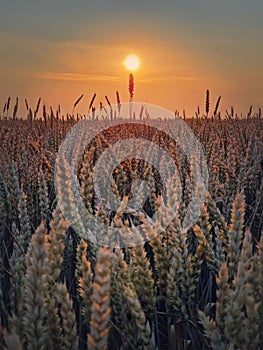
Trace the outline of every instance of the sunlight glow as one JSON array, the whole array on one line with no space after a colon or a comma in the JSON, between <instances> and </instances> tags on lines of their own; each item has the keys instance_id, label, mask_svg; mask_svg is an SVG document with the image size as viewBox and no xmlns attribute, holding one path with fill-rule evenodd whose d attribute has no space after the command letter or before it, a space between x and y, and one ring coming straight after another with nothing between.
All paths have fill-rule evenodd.
<instances>
[{"instance_id":1,"label":"sunlight glow","mask_svg":"<svg viewBox=\"0 0 263 350\"><path fill-rule=\"evenodd\" d=\"M130 55L125 59L124 64L129 71L134 71L138 69L140 65L140 61L138 57L135 55Z\"/></svg>"}]
</instances>

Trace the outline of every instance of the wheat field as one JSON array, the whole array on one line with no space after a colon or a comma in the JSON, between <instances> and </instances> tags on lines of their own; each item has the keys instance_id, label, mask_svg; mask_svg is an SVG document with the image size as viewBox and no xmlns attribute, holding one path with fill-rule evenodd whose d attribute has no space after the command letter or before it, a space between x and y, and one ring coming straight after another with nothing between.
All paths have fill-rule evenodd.
<instances>
[{"instance_id":1,"label":"wheat field","mask_svg":"<svg viewBox=\"0 0 263 350\"><path fill-rule=\"evenodd\" d=\"M47 110L39 100L35 109L27 107L28 119L20 119L17 114L18 99L11 114L10 100L6 102L0 122L0 304L0 348L9 350L94 349L199 349L230 350L263 349L263 119L260 111L253 113L251 108L246 116L237 116L233 110L222 115L218 112L219 98L212 113L210 109L208 92L203 115L199 109L194 118L182 118L202 144L209 172L208 190L201 214L194 226L184 231L181 226L191 197L192 185L182 160L177 158L173 143L160 136L158 140L179 164L182 183L182 194L178 211L166 229L157 236L149 229L147 243L130 248L114 248L96 245L80 236L78 230L64 218L57 202L54 175L56 156L60 146L69 131L82 117L73 111L82 97L74 104L72 115L63 116L60 111ZM95 140L85 151L78 168L78 177L83 201L88 211L100 217L107 223L112 222L129 227L139 218L128 218L120 211L111 218L96 199L92 182L92 169L99 153L114 142L114 133ZM145 162L129 159L120 165L115 177L116 193L122 198L128 195L122 175L136 172L137 177L146 177L151 183L145 210L149 216L157 209L159 193L158 176ZM58 185L70 205L71 199L67 169L58 175ZM99 122L93 105L94 97L89 107L94 117L88 121L95 131ZM121 130L125 138L131 137L132 130Z\"/></svg>"}]
</instances>

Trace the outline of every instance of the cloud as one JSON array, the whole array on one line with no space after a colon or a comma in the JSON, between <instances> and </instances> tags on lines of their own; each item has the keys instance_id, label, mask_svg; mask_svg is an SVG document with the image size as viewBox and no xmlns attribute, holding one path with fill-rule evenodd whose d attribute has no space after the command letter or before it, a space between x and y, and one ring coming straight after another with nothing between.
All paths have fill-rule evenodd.
<instances>
[{"instance_id":1,"label":"cloud","mask_svg":"<svg viewBox=\"0 0 263 350\"><path fill-rule=\"evenodd\" d=\"M198 76L174 74L171 74L171 72L162 71L164 72L154 73L150 74L146 76L140 78L139 81L143 83L161 83L165 82L170 83L176 81L194 81L199 79L199 77Z\"/></svg>"},{"instance_id":2,"label":"cloud","mask_svg":"<svg viewBox=\"0 0 263 350\"><path fill-rule=\"evenodd\" d=\"M82 82L89 81L121 81L122 79L118 77L107 75L103 75L87 73L82 73L68 72L60 73L48 72L46 73L36 74L35 77L43 79L51 80L55 80L76 81L84 81Z\"/></svg>"},{"instance_id":3,"label":"cloud","mask_svg":"<svg viewBox=\"0 0 263 350\"><path fill-rule=\"evenodd\" d=\"M36 74L35 77L40 79L51 80L69 81L86 82L90 81L93 82L97 81L116 82L122 82L124 77L118 77L110 75L96 74L86 73L64 72L60 73L54 72L47 72L45 73ZM150 76L148 77L140 77L139 79L140 83L156 83L164 81L193 81L199 79L194 76L162 76L164 77L158 76Z\"/></svg>"}]
</instances>

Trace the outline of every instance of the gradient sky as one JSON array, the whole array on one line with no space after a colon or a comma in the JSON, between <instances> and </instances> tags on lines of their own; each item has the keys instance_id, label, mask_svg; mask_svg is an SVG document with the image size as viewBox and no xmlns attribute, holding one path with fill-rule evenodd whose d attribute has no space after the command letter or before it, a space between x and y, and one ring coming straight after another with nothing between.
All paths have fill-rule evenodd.
<instances>
[{"instance_id":1,"label":"gradient sky","mask_svg":"<svg viewBox=\"0 0 263 350\"><path fill-rule=\"evenodd\" d=\"M256 108L263 106L263 0L163 0L104 1L75 0L1 0L0 12L0 111L8 96L20 97L19 113L25 113L23 99L27 98L33 108L39 96L47 104L56 108L60 103L64 112L71 112L73 103L82 93L86 94L76 110L82 113L86 112L93 93L97 93L96 102L102 101L106 104L104 96L107 95L111 102L115 104L115 90L119 91L122 101L128 101L128 73L122 62L130 52L136 54L141 58L141 67L135 74L135 93L134 100L156 104L173 111L185 109L188 115L193 114L199 104L204 111L205 90L210 89L212 108L218 96L222 95L221 112L232 106L239 112L246 113L251 103Z\"/></svg>"}]
</instances>

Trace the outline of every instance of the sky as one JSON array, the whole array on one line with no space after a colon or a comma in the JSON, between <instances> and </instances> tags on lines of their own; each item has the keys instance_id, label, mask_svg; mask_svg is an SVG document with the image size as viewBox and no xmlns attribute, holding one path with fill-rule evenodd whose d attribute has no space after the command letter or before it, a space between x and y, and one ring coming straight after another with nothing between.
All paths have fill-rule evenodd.
<instances>
[{"instance_id":1,"label":"sky","mask_svg":"<svg viewBox=\"0 0 263 350\"><path fill-rule=\"evenodd\" d=\"M252 104L255 110L263 106L263 0L257 0L147 0L120 1L94 0L2 0L0 10L0 116L2 108L9 95L13 102L19 97L19 115L25 115L24 98L34 109L39 96L47 106L53 105L54 110L60 104L63 113L71 112L74 103L80 95L85 95L77 107L78 113L87 113L89 104L93 94L97 94L95 105L101 101L106 105L105 94L112 104L116 103L116 90L124 103L129 100L128 85L129 72L122 63L128 54L137 54L141 61L141 67L134 73L135 81L134 101L156 104L173 112L177 109L181 114L184 109L188 116L192 116L199 106L204 111L206 89L210 90L212 110L219 95L223 97L219 110L223 113L232 106L239 113L246 113Z\"/></svg>"}]
</instances>

